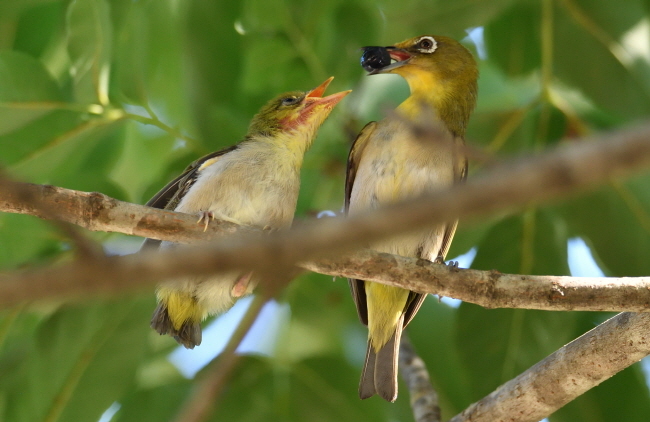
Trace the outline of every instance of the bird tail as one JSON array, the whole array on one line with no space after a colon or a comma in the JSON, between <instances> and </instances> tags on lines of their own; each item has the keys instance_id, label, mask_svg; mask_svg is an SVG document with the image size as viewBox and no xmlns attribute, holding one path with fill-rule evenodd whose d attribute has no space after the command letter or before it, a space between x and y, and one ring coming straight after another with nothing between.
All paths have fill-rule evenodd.
<instances>
[{"instance_id":1,"label":"bird tail","mask_svg":"<svg viewBox=\"0 0 650 422\"><path fill-rule=\"evenodd\" d=\"M398 358L399 346L403 327L404 315L403 313L395 327L395 331L386 344L385 344L376 352L369 338L366 357L359 387L359 395L361 399L365 399L377 394L389 402L394 402L398 394L398 382L397 378L398 370Z\"/></svg>"},{"instance_id":2,"label":"bird tail","mask_svg":"<svg viewBox=\"0 0 650 422\"><path fill-rule=\"evenodd\" d=\"M200 321L194 321L190 319L184 321L178 329L175 328L171 318L170 318L167 306L164 302L159 302L152 317L150 325L155 330L161 335L170 334L178 343L183 345L186 349L192 349L196 346L201 344L202 336Z\"/></svg>"}]
</instances>

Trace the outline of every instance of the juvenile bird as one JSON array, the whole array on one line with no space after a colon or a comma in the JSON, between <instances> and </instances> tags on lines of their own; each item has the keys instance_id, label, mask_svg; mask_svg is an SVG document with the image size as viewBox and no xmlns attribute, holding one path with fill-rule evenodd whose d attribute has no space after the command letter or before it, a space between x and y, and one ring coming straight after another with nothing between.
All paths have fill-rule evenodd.
<instances>
[{"instance_id":1,"label":"juvenile bird","mask_svg":"<svg viewBox=\"0 0 650 422\"><path fill-rule=\"evenodd\" d=\"M210 219L216 218L240 224L270 229L286 229L291 225L296 207L300 182L300 170L305 152L310 148L319 128L337 103L351 91L345 91L322 97L333 76L311 91L304 92L296 91L283 94L268 102L253 119L243 140L237 144L199 159L188 166L183 173L169 183L148 202L148 206L199 215L199 223L207 225ZM150 324L159 333L172 335L180 344L190 349L201 343L202 336L200 323L209 315L219 314L232 307L237 298L250 293L257 283L256 277L250 272L231 272L223 275L207 277L191 277L163 282L157 289L158 304ZM148 250L159 247L163 249L177 247L175 243L146 239L143 248Z\"/></svg>"},{"instance_id":2,"label":"juvenile bird","mask_svg":"<svg viewBox=\"0 0 650 422\"><path fill-rule=\"evenodd\" d=\"M476 103L478 70L476 62L470 52L458 42L448 37L424 35L387 47L366 47L361 64L370 74L393 73L403 76L410 87L410 95L397 109L398 116L367 124L357 137L349 153L346 183L345 211L352 215L434 191L446 188L466 178L467 162L463 149L466 126ZM397 399L397 367L399 346L402 330L412 319L427 295L363 280L350 280L350 285L360 319L369 329L367 352L359 388L360 397L364 399L376 394L391 402ZM409 234L371 245L373 249L399 255L443 262L454 234L457 221L441 225L435 225L415 234ZM436 128L439 136L429 139L414 135L413 123Z\"/></svg>"}]
</instances>

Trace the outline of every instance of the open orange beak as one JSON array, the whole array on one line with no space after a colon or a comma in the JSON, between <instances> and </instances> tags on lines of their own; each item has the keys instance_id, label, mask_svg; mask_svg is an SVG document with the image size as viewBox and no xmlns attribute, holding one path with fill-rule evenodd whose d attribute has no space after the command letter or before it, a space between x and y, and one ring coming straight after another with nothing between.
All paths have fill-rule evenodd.
<instances>
[{"instance_id":1,"label":"open orange beak","mask_svg":"<svg viewBox=\"0 0 650 422\"><path fill-rule=\"evenodd\" d=\"M323 97L326 89L335 77L330 77L321 84L307 93L302 102L302 107L298 110L296 110L296 114L284 120L282 123L286 128L296 128L309 122L318 122L316 127L318 127L330 113L336 104L343 98L351 92L351 90L344 91Z\"/></svg>"},{"instance_id":2,"label":"open orange beak","mask_svg":"<svg viewBox=\"0 0 650 422\"><path fill-rule=\"evenodd\" d=\"M324 97L323 95L334 77L332 76L326 80L321 84L307 93L305 100L309 109L317 105L324 105L330 108L337 104L340 100L351 92L351 90L344 91Z\"/></svg>"}]
</instances>

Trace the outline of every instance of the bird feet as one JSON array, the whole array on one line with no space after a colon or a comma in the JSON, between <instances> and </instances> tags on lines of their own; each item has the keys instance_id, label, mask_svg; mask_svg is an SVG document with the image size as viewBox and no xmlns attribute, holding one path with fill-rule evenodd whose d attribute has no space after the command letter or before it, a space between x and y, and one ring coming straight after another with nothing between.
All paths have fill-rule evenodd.
<instances>
[{"instance_id":1,"label":"bird feet","mask_svg":"<svg viewBox=\"0 0 650 422\"><path fill-rule=\"evenodd\" d=\"M210 211L202 211L198 213L199 217L197 224L199 224L203 223L204 225L204 232L207 231L208 226L210 220L214 220L215 219L215 215Z\"/></svg>"},{"instance_id":2,"label":"bird feet","mask_svg":"<svg viewBox=\"0 0 650 422\"><path fill-rule=\"evenodd\" d=\"M237 279L233 286L231 290L231 296L235 298L241 297L249 293L249 283L252 276L252 272L248 272Z\"/></svg>"},{"instance_id":3,"label":"bird feet","mask_svg":"<svg viewBox=\"0 0 650 422\"><path fill-rule=\"evenodd\" d=\"M450 270L454 272L458 272L459 270L459 265L458 261L448 261L450 262L446 265L450 268Z\"/></svg>"},{"instance_id":4,"label":"bird feet","mask_svg":"<svg viewBox=\"0 0 650 422\"><path fill-rule=\"evenodd\" d=\"M445 263L444 258L442 255L438 255L434 261L434 263L445 265L449 267L451 271L457 272L459 269L459 263L456 261L449 261L449 263Z\"/></svg>"}]
</instances>

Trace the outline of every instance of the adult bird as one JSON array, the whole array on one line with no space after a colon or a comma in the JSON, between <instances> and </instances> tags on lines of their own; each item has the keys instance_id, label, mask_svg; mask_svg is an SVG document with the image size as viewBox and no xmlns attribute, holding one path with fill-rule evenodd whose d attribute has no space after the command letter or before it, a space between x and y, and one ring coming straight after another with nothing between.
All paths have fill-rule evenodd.
<instances>
[{"instance_id":1,"label":"adult bird","mask_svg":"<svg viewBox=\"0 0 650 422\"><path fill-rule=\"evenodd\" d=\"M403 76L410 87L410 96L398 106L396 116L367 124L357 137L350 150L347 168L345 209L350 216L430 192L446 188L465 179L467 174L467 160L463 150L464 138L468 121L477 99L478 68L472 54L456 40L442 36L423 35L388 47L365 47L361 65L372 74L394 73ZM397 399L397 367L399 346L402 330L412 320L427 295L363 280L349 280L360 320L369 328L367 352L359 388L360 397L364 399L377 394L391 402ZM428 227L418 233L399 236L370 246L374 249L384 252L442 262L448 250L457 225L455 221ZM438 135L427 138L415 133L413 124L434 129L429 132Z\"/></svg>"},{"instance_id":2,"label":"adult bird","mask_svg":"<svg viewBox=\"0 0 650 422\"><path fill-rule=\"evenodd\" d=\"M145 205L153 207L200 215L198 223L207 225L210 219L216 218L240 224L276 230L288 228L292 222L299 192L300 172L305 152L310 148L319 128L337 103L351 91L345 91L322 97L333 76L314 89L306 92L296 91L283 94L268 102L253 119L243 140L233 146L200 158L188 166L183 173L169 183ZM157 288L158 303L150 324L160 335L169 334L185 347L190 349L201 343L202 337L200 324L207 316L222 313L232 307L237 298L250 293L257 283L256 275L246 271L235 271L217 276L184 278L166 281ZM174 243L147 239L142 248L146 250L157 248L166 249L176 247Z\"/></svg>"}]
</instances>

